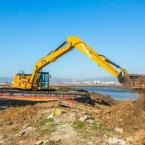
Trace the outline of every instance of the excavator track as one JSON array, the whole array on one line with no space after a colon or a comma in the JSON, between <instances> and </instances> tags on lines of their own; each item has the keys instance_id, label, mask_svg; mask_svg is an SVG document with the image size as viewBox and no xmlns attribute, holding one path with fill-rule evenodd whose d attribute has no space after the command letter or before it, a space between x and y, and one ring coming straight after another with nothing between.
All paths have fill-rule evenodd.
<instances>
[{"instance_id":1,"label":"excavator track","mask_svg":"<svg viewBox=\"0 0 145 145\"><path fill-rule=\"evenodd\" d=\"M0 88L0 93L10 93L11 95L16 94L30 94L45 95L51 95L55 94L58 95L56 94L61 95L83 95L81 96L85 95L88 95L88 92L84 91L74 90L65 91L52 89L46 90L24 90L9 88Z\"/></svg>"},{"instance_id":2,"label":"excavator track","mask_svg":"<svg viewBox=\"0 0 145 145\"><path fill-rule=\"evenodd\" d=\"M65 100L73 100L85 103L86 101L87 103L91 102L91 98L89 97L89 93L84 91L74 90L65 91L52 89L48 90L22 90L10 88L0 88L0 99L12 99L17 100L34 101L48 101Z\"/></svg>"}]
</instances>

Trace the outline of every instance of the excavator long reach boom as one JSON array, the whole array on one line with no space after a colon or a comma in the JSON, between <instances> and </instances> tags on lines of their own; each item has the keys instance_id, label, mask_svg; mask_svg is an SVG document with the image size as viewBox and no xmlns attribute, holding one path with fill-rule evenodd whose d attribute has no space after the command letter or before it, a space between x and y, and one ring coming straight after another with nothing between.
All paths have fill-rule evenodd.
<instances>
[{"instance_id":1,"label":"excavator long reach boom","mask_svg":"<svg viewBox=\"0 0 145 145\"><path fill-rule=\"evenodd\" d=\"M50 63L52 63L53 62L66 53L70 51L74 48L78 49L79 51L87 56L97 64L103 68L107 71L113 76L119 79L119 82L123 83L126 82L126 84L132 83L126 70L122 68L118 65L114 63L104 56L96 52L89 46L83 41L79 38L75 36L70 36L72 37L68 37L64 43L60 45L57 49L49 53L48 55L41 59L35 64L32 74L17 74L14 78L13 82L13 86L14 88L23 89L33 89L33 88L37 89L39 88L38 83L39 79L39 74L44 67Z\"/></svg>"},{"instance_id":2,"label":"excavator long reach boom","mask_svg":"<svg viewBox=\"0 0 145 145\"><path fill-rule=\"evenodd\" d=\"M66 53L70 51L74 48L78 49L81 52L87 56L96 63L110 73L115 77L118 77L120 73L115 69L113 65L108 62L108 59L101 55L100 55L96 52L89 46L84 42L82 40L75 36L71 36L73 37L68 37L66 41L62 44L55 50L51 52L45 57L39 60L36 64L33 71L30 82L33 83L33 82L35 83L36 82L39 71L45 66L52 62L53 62L60 57Z\"/></svg>"}]
</instances>

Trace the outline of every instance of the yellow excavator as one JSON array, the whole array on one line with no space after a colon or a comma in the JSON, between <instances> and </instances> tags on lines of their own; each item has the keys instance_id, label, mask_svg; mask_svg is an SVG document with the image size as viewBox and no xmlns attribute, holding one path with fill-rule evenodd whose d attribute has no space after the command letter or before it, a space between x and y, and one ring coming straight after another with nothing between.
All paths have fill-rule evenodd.
<instances>
[{"instance_id":1,"label":"yellow excavator","mask_svg":"<svg viewBox=\"0 0 145 145\"><path fill-rule=\"evenodd\" d=\"M32 74L28 74L22 73L16 74L13 79L12 88L24 90L38 90L43 89L43 88L48 82L49 78L49 74L46 72L42 72L42 69L47 65L55 61L60 57L66 53L70 51L74 48L78 49L79 51L87 56L97 64L103 68L107 71L113 76L117 78L118 78L119 82L123 84L125 86L129 86L130 88L137 89L144 89L145 87L145 81L143 81L143 79L145 80L145 76L139 75L129 75L126 69L123 68L113 62L103 55L101 55L95 51L83 41L79 38L75 36L70 36L72 37L68 37L65 42L64 42L55 50L50 52L48 55L41 59L35 64Z\"/></svg>"}]
</instances>

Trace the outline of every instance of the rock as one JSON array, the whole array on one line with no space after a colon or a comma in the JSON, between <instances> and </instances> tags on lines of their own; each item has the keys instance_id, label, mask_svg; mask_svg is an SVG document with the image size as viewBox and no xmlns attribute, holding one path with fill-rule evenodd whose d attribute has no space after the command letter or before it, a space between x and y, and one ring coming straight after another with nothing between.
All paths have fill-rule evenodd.
<instances>
[{"instance_id":1,"label":"rock","mask_svg":"<svg viewBox=\"0 0 145 145\"><path fill-rule=\"evenodd\" d=\"M54 114L52 113L50 114L49 114L47 118L49 119L53 119L54 118Z\"/></svg>"},{"instance_id":2,"label":"rock","mask_svg":"<svg viewBox=\"0 0 145 145\"><path fill-rule=\"evenodd\" d=\"M122 122L123 122L123 119L120 119L117 121Z\"/></svg>"},{"instance_id":3,"label":"rock","mask_svg":"<svg viewBox=\"0 0 145 145\"><path fill-rule=\"evenodd\" d=\"M88 142L88 145L94 145L94 143L92 142Z\"/></svg>"},{"instance_id":4,"label":"rock","mask_svg":"<svg viewBox=\"0 0 145 145\"><path fill-rule=\"evenodd\" d=\"M22 140L17 143L21 144L25 144L25 141L22 141Z\"/></svg>"},{"instance_id":5,"label":"rock","mask_svg":"<svg viewBox=\"0 0 145 145\"><path fill-rule=\"evenodd\" d=\"M4 142L5 141L0 141L0 144L3 144Z\"/></svg>"},{"instance_id":6,"label":"rock","mask_svg":"<svg viewBox=\"0 0 145 145\"><path fill-rule=\"evenodd\" d=\"M27 133L34 131L34 128L30 126L28 127L27 128L22 130L17 134L15 135L17 136L21 136Z\"/></svg>"},{"instance_id":7,"label":"rock","mask_svg":"<svg viewBox=\"0 0 145 145\"><path fill-rule=\"evenodd\" d=\"M123 139L122 139L115 137L110 137L108 140L108 144L113 145L117 144L118 145L127 145L125 140Z\"/></svg>"},{"instance_id":8,"label":"rock","mask_svg":"<svg viewBox=\"0 0 145 145\"><path fill-rule=\"evenodd\" d=\"M133 144L134 142L133 138L128 138L126 139L129 144Z\"/></svg>"},{"instance_id":9,"label":"rock","mask_svg":"<svg viewBox=\"0 0 145 145\"><path fill-rule=\"evenodd\" d=\"M85 115L81 117L80 116L79 121L80 121L84 122L89 119L91 119L91 116L89 115Z\"/></svg>"},{"instance_id":10,"label":"rock","mask_svg":"<svg viewBox=\"0 0 145 145\"><path fill-rule=\"evenodd\" d=\"M0 140L4 139L5 138L7 137L4 135L0 135Z\"/></svg>"},{"instance_id":11,"label":"rock","mask_svg":"<svg viewBox=\"0 0 145 145\"><path fill-rule=\"evenodd\" d=\"M60 109L55 109L51 111L51 115L50 113L47 118L54 118L56 116L60 116L62 114L62 110Z\"/></svg>"},{"instance_id":12,"label":"rock","mask_svg":"<svg viewBox=\"0 0 145 145\"><path fill-rule=\"evenodd\" d=\"M62 110L60 109L54 109L56 110L52 110L52 112L54 115L55 116L60 116L62 114Z\"/></svg>"},{"instance_id":13,"label":"rock","mask_svg":"<svg viewBox=\"0 0 145 145\"><path fill-rule=\"evenodd\" d=\"M71 125L72 124L64 124L63 126L63 124L58 127L56 131L52 133L49 139L52 141L56 142L57 143L61 142L62 144L62 145L66 144L64 145L77 145L78 139L78 135L77 133Z\"/></svg>"},{"instance_id":14,"label":"rock","mask_svg":"<svg viewBox=\"0 0 145 145\"><path fill-rule=\"evenodd\" d=\"M94 120L90 119L89 118L86 122L91 124L94 123Z\"/></svg>"},{"instance_id":15,"label":"rock","mask_svg":"<svg viewBox=\"0 0 145 145\"><path fill-rule=\"evenodd\" d=\"M115 130L117 133L122 134L123 134L124 130L123 132L123 128L117 128L116 126Z\"/></svg>"},{"instance_id":16,"label":"rock","mask_svg":"<svg viewBox=\"0 0 145 145\"><path fill-rule=\"evenodd\" d=\"M17 135L16 133L16 137L19 137L25 134L24 130L21 130Z\"/></svg>"},{"instance_id":17,"label":"rock","mask_svg":"<svg viewBox=\"0 0 145 145\"><path fill-rule=\"evenodd\" d=\"M50 143L46 140L42 140L37 142L33 145L40 145L46 144Z\"/></svg>"}]
</instances>

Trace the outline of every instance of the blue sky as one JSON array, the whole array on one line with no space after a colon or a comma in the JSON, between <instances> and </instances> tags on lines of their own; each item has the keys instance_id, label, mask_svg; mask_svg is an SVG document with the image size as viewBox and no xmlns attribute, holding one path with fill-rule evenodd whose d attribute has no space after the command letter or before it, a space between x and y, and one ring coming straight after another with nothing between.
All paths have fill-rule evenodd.
<instances>
[{"instance_id":1,"label":"blue sky","mask_svg":"<svg viewBox=\"0 0 145 145\"><path fill-rule=\"evenodd\" d=\"M145 73L145 0L20 0L0 0L0 76L6 76L10 77L23 69L26 73L31 73L34 65L36 61L47 54L54 49L64 41L66 37L73 35L77 35L95 50L99 53L105 55L112 60L123 67L124 67L131 73ZM88 78L110 76L112 76L98 66L88 58L74 49L73 51L63 56L54 63L47 66L44 70L50 72L52 77L73 78L80 79Z\"/></svg>"}]
</instances>

